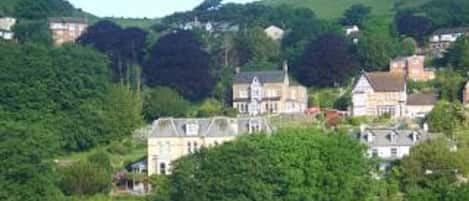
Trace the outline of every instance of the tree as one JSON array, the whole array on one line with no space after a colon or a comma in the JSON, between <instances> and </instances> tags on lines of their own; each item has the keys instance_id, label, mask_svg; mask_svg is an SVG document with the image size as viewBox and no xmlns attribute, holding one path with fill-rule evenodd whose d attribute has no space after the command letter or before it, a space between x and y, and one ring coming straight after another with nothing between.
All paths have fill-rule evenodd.
<instances>
[{"instance_id":1,"label":"tree","mask_svg":"<svg viewBox=\"0 0 469 201\"><path fill-rule=\"evenodd\" d=\"M336 34L328 33L320 36L308 45L303 55L301 64L297 68L295 72L300 82L301 82L307 86L318 86L320 87L333 86L346 83L348 78L358 72L358 65L353 56L349 51L344 38Z\"/></svg>"},{"instance_id":2,"label":"tree","mask_svg":"<svg viewBox=\"0 0 469 201\"><path fill-rule=\"evenodd\" d=\"M19 41L24 42L30 42L46 45L51 45L52 43L52 37L50 33L49 28L46 21L44 20L21 20L13 27L13 31L15 34L15 36Z\"/></svg>"},{"instance_id":3,"label":"tree","mask_svg":"<svg viewBox=\"0 0 469 201\"><path fill-rule=\"evenodd\" d=\"M457 40L449 49L445 55L444 59L448 65L450 65L457 71L463 74L464 76L469 70L469 37L467 36L462 36L457 39Z\"/></svg>"},{"instance_id":4,"label":"tree","mask_svg":"<svg viewBox=\"0 0 469 201\"><path fill-rule=\"evenodd\" d=\"M201 4L197 6L194 10L199 11L208 11L220 7L223 0L204 0Z\"/></svg>"},{"instance_id":5,"label":"tree","mask_svg":"<svg viewBox=\"0 0 469 201\"><path fill-rule=\"evenodd\" d=\"M262 28L258 27L253 27L255 28L250 28L246 31L241 34L237 40L236 49L237 47L238 54L240 58L240 64L243 65L249 63L260 63L270 61L274 61L279 55L279 45L274 41L267 36Z\"/></svg>"},{"instance_id":6,"label":"tree","mask_svg":"<svg viewBox=\"0 0 469 201\"><path fill-rule=\"evenodd\" d=\"M200 100L210 95L215 85L215 80L211 70L210 56L203 48L200 42L196 40L195 36L191 32L185 31L178 31L161 37L158 41L150 50L150 57L144 68L144 72L147 84L150 86L167 86L175 89L186 98L190 100Z\"/></svg>"},{"instance_id":7,"label":"tree","mask_svg":"<svg viewBox=\"0 0 469 201\"><path fill-rule=\"evenodd\" d=\"M399 34L414 38L420 42L424 42L426 40L426 36L429 34L432 29L432 20L424 16L416 16L412 14L408 13L401 13L397 15L396 14L395 21Z\"/></svg>"},{"instance_id":8,"label":"tree","mask_svg":"<svg viewBox=\"0 0 469 201\"><path fill-rule=\"evenodd\" d=\"M357 49L357 53L360 59L360 63L361 63L364 70L369 71L383 70L388 68L389 64L389 61L398 55L398 47L399 41L397 41L391 37L381 34L373 34L365 33L360 39Z\"/></svg>"},{"instance_id":9,"label":"tree","mask_svg":"<svg viewBox=\"0 0 469 201\"><path fill-rule=\"evenodd\" d=\"M437 72L436 77L434 81L434 86L438 89L440 98L451 102L460 102L461 98L461 92L464 86L465 80L465 79L461 74L450 69L446 69L448 70L444 70Z\"/></svg>"},{"instance_id":10,"label":"tree","mask_svg":"<svg viewBox=\"0 0 469 201\"><path fill-rule=\"evenodd\" d=\"M156 87L156 88L145 91L144 100L144 110L143 108L145 119L148 121L152 121L161 117L183 117L187 115L187 112L191 107L190 103L181 96L175 91L170 88L166 87Z\"/></svg>"},{"instance_id":11,"label":"tree","mask_svg":"<svg viewBox=\"0 0 469 201\"><path fill-rule=\"evenodd\" d=\"M467 109L459 103L452 103L445 101L441 101L436 104L433 110L429 114L427 118L430 125L430 129L434 132L440 132L445 134L452 138L457 137L456 135L457 131L462 130L467 130L469 127L468 121L469 117L467 114Z\"/></svg>"},{"instance_id":12,"label":"tree","mask_svg":"<svg viewBox=\"0 0 469 201\"><path fill-rule=\"evenodd\" d=\"M111 66L114 81L119 82L122 84L131 85L132 77L131 78L132 68L136 68L137 73L133 76L136 78L132 80L138 83L134 83L138 89L140 86L140 69L139 65L142 65L145 53L144 51L146 46L146 40L148 33L140 28L130 28L124 29L113 22L108 20L103 20L88 28L87 32L78 38L77 42L84 45L90 45L95 48L108 55L112 60Z\"/></svg>"},{"instance_id":13,"label":"tree","mask_svg":"<svg viewBox=\"0 0 469 201\"><path fill-rule=\"evenodd\" d=\"M66 195L76 195L80 196L87 195L91 195L99 193L107 193L110 191L112 183L112 176L110 171L105 168L95 164L88 162L80 162L75 163L70 166L63 169L63 178L60 185Z\"/></svg>"},{"instance_id":14,"label":"tree","mask_svg":"<svg viewBox=\"0 0 469 201\"><path fill-rule=\"evenodd\" d=\"M16 3L15 9L15 13L16 17L24 18L34 20L41 19L45 19L48 17L57 17L70 16L75 10L73 6L68 1L62 0L43 0L39 1L35 0L21 0Z\"/></svg>"},{"instance_id":15,"label":"tree","mask_svg":"<svg viewBox=\"0 0 469 201\"><path fill-rule=\"evenodd\" d=\"M371 7L366 6L362 4L354 4L344 12L344 16L342 17L341 22L344 25L356 25L361 26L364 20L371 12Z\"/></svg>"},{"instance_id":16,"label":"tree","mask_svg":"<svg viewBox=\"0 0 469 201\"><path fill-rule=\"evenodd\" d=\"M325 135L316 129L295 129L291 130L283 130L273 136L259 135L250 135L229 143L210 149L205 149L175 162L173 171L169 179L169 188L171 199L175 201L196 200L314 200L322 201L329 200L367 200L370 196L371 179L369 175L370 167L365 157L364 147L345 134Z\"/></svg>"}]
</instances>

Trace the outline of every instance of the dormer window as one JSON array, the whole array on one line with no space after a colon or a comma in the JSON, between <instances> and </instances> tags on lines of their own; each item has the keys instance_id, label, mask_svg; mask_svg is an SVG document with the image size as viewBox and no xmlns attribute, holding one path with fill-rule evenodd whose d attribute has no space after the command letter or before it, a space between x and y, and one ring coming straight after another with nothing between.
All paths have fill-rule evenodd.
<instances>
[{"instance_id":1,"label":"dormer window","mask_svg":"<svg viewBox=\"0 0 469 201\"><path fill-rule=\"evenodd\" d=\"M200 126L196 123L187 123L185 127L186 135L191 136L193 136L198 135L199 127Z\"/></svg>"}]
</instances>

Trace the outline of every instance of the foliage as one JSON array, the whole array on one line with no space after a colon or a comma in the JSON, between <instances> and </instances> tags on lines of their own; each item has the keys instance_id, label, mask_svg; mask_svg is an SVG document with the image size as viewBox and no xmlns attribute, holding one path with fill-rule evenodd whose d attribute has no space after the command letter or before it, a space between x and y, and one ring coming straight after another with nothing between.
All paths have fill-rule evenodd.
<instances>
[{"instance_id":1,"label":"foliage","mask_svg":"<svg viewBox=\"0 0 469 201\"><path fill-rule=\"evenodd\" d=\"M200 100L210 95L215 84L215 80L211 70L210 59L210 55L203 49L202 45L191 32L185 31L178 31L161 37L158 41L152 48L150 52L150 58L144 67L144 72L146 77L146 81L149 86L156 86L158 85L171 87L175 89L182 95L190 100Z\"/></svg>"},{"instance_id":2,"label":"foliage","mask_svg":"<svg viewBox=\"0 0 469 201\"><path fill-rule=\"evenodd\" d=\"M358 65L350 51L344 38L336 34L329 33L320 36L309 44L304 53L301 65L295 69L298 80L307 86L320 86L318 87L335 86L338 84L344 84L348 79L351 76L358 72Z\"/></svg>"},{"instance_id":3,"label":"foliage","mask_svg":"<svg viewBox=\"0 0 469 201\"><path fill-rule=\"evenodd\" d=\"M48 17L57 17L70 16L74 12L74 8L68 1L62 0L39 0L41 1L33 0L21 0L15 4L15 11L16 17L24 18L29 19L45 19Z\"/></svg>"},{"instance_id":4,"label":"foliage","mask_svg":"<svg viewBox=\"0 0 469 201\"><path fill-rule=\"evenodd\" d=\"M343 25L355 25L360 26L362 25L364 20L371 12L371 7L363 5L364 4L354 4L344 12L344 15L341 20L340 20Z\"/></svg>"},{"instance_id":5,"label":"foliage","mask_svg":"<svg viewBox=\"0 0 469 201\"><path fill-rule=\"evenodd\" d=\"M436 27L452 27L461 26L465 24L469 23L469 15L466 14L469 12L469 2L464 0L432 0L422 5L420 11L431 19L433 23Z\"/></svg>"},{"instance_id":6,"label":"foliage","mask_svg":"<svg viewBox=\"0 0 469 201\"><path fill-rule=\"evenodd\" d=\"M469 37L467 36L462 36L457 39L455 43L451 46L445 54L445 58L444 59L448 65L452 66L454 69L464 75L469 71Z\"/></svg>"},{"instance_id":7,"label":"foliage","mask_svg":"<svg viewBox=\"0 0 469 201\"><path fill-rule=\"evenodd\" d=\"M395 21L396 27L399 34L415 38L417 40L422 43L426 40L426 36L432 31L432 20L424 16L418 16L408 13L401 13L397 15L396 14Z\"/></svg>"},{"instance_id":8,"label":"foliage","mask_svg":"<svg viewBox=\"0 0 469 201\"><path fill-rule=\"evenodd\" d=\"M445 70L441 70L436 73L436 78L434 81L434 85L439 91L439 97L442 99L452 102L460 102L461 98L461 93L465 80L465 78L458 73L449 69Z\"/></svg>"},{"instance_id":9,"label":"foliage","mask_svg":"<svg viewBox=\"0 0 469 201\"><path fill-rule=\"evenodd\" d=\"M17 39L22 42L32 42L41 44L46 45L51 45L52 43L52 37L49 31L49 28L46 21L44 20L21 20L13 27L13 31Z\"/></svg>"},{"instance_id":10,"label":"foliage","mask_svg":"<svg viewBox=\"0 0 469 201\"><path fill-rule=\"evenodd\" d=\"M468 123L469 117L465 108L461 104L457 103L452 103L445 101L439 101L436 105L432 111L428 116L428 121L430 125L430 129L434 132L441 132L446 134L451 137L454 137L455 132L460 128L469 128L469 124Z\"/></svg>"},{"instance_id":11,"label":"foliage","mask_svg":"<svg viewBox=\"0 0 469 201\"><path fill-rule=\"evenodd\" d=\"M175 91L170 88L164 87L157 87L152 89L148 89L145 93L144 97L144 116L147 121L152 121L161 117L183 117L187 115L187 112L191 106L190 103L181 96Z\"/></svg>"},{"instance_id":12,"label":"foliage","mask_svg":"<svg viewBox=\"0 0 469 201\"><path fill-rule=\"evenodd\" d=\"M365 33L360 39L357 49L358 54L363 68L367 71L378 71L383 70L387 68L391 59L398 55L399 48L396 44L400 43L393 38L383 34L375 34Z\"/></svg>"},{"instance_id":13,"label":"foliage","mask_svg":"<svg viewBox=\"0 0 469 201\"><path fill-rule=\"evenodd\" d=\"M99 193L108 193L111 187L112 176L110 172L105 168L93 163L89 162L84 162L80 161L75 163L68 167L65 167L62 171L64 175L60 185L66 195L76 195L80 196L85 195L91 195Z\"/></svg>"},{"instance_id":14,"label":"foliage","mask_svg":"<svg viewBox=\"0 0 469 201\"><path fill-rule=\"evenodd\" d=\"M128 28L124 29L113 22L108 20L103 20L89 27L86 33L81 36L77 40L78 43L85 45L89 45L108 55L112 61L111 66L114 81L129 85L131 80L132 67L138 68L137 64L139 65L143 64L144 55L145 52L147 32L139 28ZM141 75L138 73L134 76L138 77L134 80L140 80Z\"/></svg>"},{"instance_id":15,"label":"foliage","mask_svg":"<svg viewBox=\"0 0 469 201\"><path fill-rule=\"evenodd\" d=\"M368 175L370 168L369 164L364 157L364 149L359 143L348 136L343 134L323 135L320 130L309 129L294 129L281 131L276 135L269 136L263 135L251 135L213 149L203 149L195 154L191 155L176 162L169 183L171 199L176 201L191 200L294 200L300 199L321 200L366 200L370 195L368 191L371 178Z\"/></svg>"},{"instance_id":16,"label":"foliage","mask_svg":"<svg viewBox=\"0 0 469 201\"><path fill-rule=\"evenodd\" d=\"M255 28L250 28L241 34L237 40L236 46L240 60L240 64L245 64L249 62L254 62L259 63L257 62L275 61L276 57L278 57L279 53L279 45L274 41L267 36L262 28L258 27L253 27Z\"/></svg>"}]
</instances>

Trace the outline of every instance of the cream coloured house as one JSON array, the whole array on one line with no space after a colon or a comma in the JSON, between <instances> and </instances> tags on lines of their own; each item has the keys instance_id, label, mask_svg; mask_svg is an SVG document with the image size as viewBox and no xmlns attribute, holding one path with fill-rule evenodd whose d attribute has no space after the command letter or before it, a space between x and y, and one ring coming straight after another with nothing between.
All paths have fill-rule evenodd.
<instances>
[{"instance_id":1,"label":"cream coloured house","mask_svg":"<svg viewBox=\"0 0 469 201\"><path fill-rule=\"evenodd\" d=\"M282 71L271 71L249 72L237 72L234 80L233 89L233 107L237 109L239 113L253 116L257 115L268 114L291 113L299 113L304 112L307 107L308 96L307 95L307 89L303 86L291 80L288 74L288 67L285 63Z\"/></svg>"},{"instance_id":2,"label":"cream coloured house","mask_svg":"<svg viewBox=\"0 0 469 201\"><path fill-rule=\"evenodd\" d=\"M54 40L54 45L58 46L68 42L75 42L75 40L79 38L86 30L88 26L88 24L87 20L79 18L67 18L63 17L65 18L50 18L49 21L49 28L52 34L53 42Z\"/></svg>"},{"instance_id":3,"label":"cream coloured house","mask_svg":"<svg viewBox=\"0 0 469 201\"><path fill-rule=\"evenodd\" d=\"M352 91L352 116L381 116L387 114L394 118L405 116L405 110L407 98L406 89L406 81L405 74L401 73L379 72L374 72L368 73L364 72L357 81Z\"/></svg>"},{"instance_id":4,"label":"cream coloured house","mask_svg":"<svg viewBox=\"0 0 469 201\"><path fill-rule=\"evenodd\" d=\"M267 27L264 31L268 37L272 39L273 40L278 41L283 39L285 32L284 30L276 26L272 25L268 27Z\"/></svg>"},{"instance_id":5,"label":"cream coloured house","mask_svg":"<svg viewBox=\"0 0 469 201\"><path fill-rule=\"evenodd\" d=\"M271 133L273 129L269 122L265 119L261 117L243 118L215 117L211 118L180 119L170 118L164 118L154 121L148 137L148 175L159 174L165 175L171 173L172 162L182 157L195 152L202 147L211 147L216 146L225 142L234 140L235 138L244 134L257 133L261 132L266 133Z\"/></svg>"}]
</instances>

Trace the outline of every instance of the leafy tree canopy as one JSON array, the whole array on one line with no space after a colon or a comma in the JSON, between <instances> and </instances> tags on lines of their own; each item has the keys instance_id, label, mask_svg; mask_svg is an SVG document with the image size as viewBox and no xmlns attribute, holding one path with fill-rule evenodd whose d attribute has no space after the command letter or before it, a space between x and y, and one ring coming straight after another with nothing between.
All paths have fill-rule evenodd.
<instances>
[{"instance_id":1,"label":"leafy tree canopy","mask_svg":"<svg viewBox=\"0 0 469 201\"><path fill-rule=\"evenodd\" d=\"M148 62L144 65L144 72L146 77L146 81L149 86L158 86L158 85L171 87L175 89L186 98L190 100L200 100L210 95L215 85L215 79L211 71L211 66L210 55L204 50L202 45L195 37L193 33L186 31L178 31L161 37L158 41L151 49Z\"/></svg>"},{"instance_id":2,"label":"leafy tree canopy","mask_svg":"<svg viewBox=\"0 0 469 201\"><path fill-rule=\"evenodd\" d=\"M365 157L363 145L348 136L343 134L324 135L318 130L296 129L298 130L284 130L272 136L260 135L247 136L237 140L212 149L203 149L199 152L184 158L175 163L169 183L169 191L173 201L196 200L316 200L320 201L324 200L367 200L370 196L371 179L369 175L370 167Z\"/></svg>"},{"instance_id":3,"label":"leafy tree canopy","mask_svg":"<svg viewBox=\"0 0 469 201\"><path fill-rule=\"evenodd\" d=\"M360 26L362 25L364 20L371 12L371 7L363 5L364 4L356 4L354 5L353 5L344 12L344 15L342 19L340 20L343 25L356 25Z\"/></svg>"}]
</instances>

